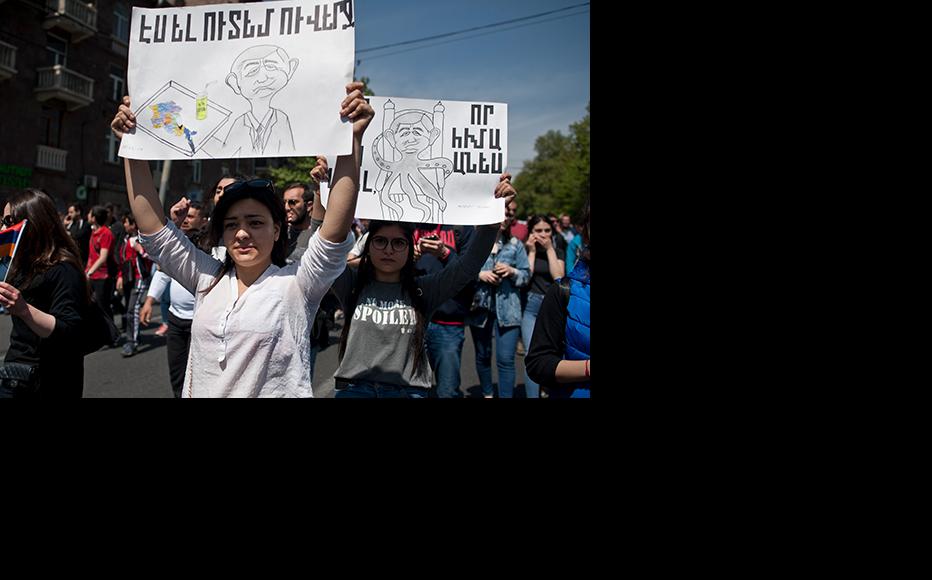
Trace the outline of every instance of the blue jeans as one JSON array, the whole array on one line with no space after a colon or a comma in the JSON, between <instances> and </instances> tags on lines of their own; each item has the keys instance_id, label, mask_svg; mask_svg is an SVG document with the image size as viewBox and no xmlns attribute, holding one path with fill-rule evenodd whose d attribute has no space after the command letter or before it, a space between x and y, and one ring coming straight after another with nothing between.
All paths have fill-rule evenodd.
<instances>
[{"instance_id":1,"label":"blue jeans","mask_svg":"<svg viewBox=\"0 0 932 580\"><path fill-rule=\"evenodd\" d=\"M520 337L520 326L499 328L496 317L490 315L484 328L471 325L471 332L475 348L476 362L476 368L484 396L493 395L491 365L492 347L491 343L493 332L496 340L495 344L499 385L499 398L513 398L515 379L515 358L518 338Z\"/></svg>"},{"instance_id":2,"label":"blue jeans","mask_svg":"<svg viewBox=\"0 0 932 580\"><path fill-rule=\"evenodd\" d=\"M442 398L461 398L463 393L459 390L460 384L461 357L465 336L465 326L458 326L430 323L427 330L427 346L430 363L436 377L437 385L437 397Z\"/></svg>"},{"instance_id":3,"label":"blue jeans","mask_svg":"<svg viewBox=\"0 0 932 580\"><path fill-rule=\"evenodd\" d=\"M524 344L526 353L531 351L531 341L536 321L543 300L544 294L529 293L522 320L521 328L522 340ZM528 376L525 367L525 378L526 394L527 398L539 398L540 386Z\"/></svg>"},{"instance_id":4,"label":"blue jeans","mask_svg":"<svg viewBox=\"0 0 932 580\"><path fill-rule=\"evenodd\" d=\"M428 398L429 389L414 387L410 387L365 381L358 381L341 385L337 385L334 398Z\"/></svg>"}]
</instances>

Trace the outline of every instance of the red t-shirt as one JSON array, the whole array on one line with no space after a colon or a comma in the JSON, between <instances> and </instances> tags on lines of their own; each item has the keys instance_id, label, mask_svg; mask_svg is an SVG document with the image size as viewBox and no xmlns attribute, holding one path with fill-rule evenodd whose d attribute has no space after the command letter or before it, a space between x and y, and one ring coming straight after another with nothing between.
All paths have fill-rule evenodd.
<instances>
[{"instance_id":1,"label":"red t-shirt","mask_svg":"<svg viewBox=\"0 0 932 580\"><path fill-rule=\"evenodd\" d=\"M87 270L98 260L103 249L107 249L110 255L113 255L115 238L108 227L98 227L92 234L89 243L89 254ZM102 280L108 278L108 269L106 261L90 277L91 280Z\"/></svg>"},{"instance_id":2,"label":"red t-shirt","mask_svg":"<svg viewBox=\"0 0 932 580\"><path fill-rule=\"evenodd\" d=\"M528 227L526 223L521 223L516 221L512 223L511 230L511 234L523 242L527 241L529 234Z\"/></svg>"}]
</instances>

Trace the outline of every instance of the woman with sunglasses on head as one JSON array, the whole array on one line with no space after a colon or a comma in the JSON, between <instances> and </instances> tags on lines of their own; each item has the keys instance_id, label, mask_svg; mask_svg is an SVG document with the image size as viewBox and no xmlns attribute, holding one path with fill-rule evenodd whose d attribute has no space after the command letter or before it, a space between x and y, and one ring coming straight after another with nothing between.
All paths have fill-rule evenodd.
<instances>
[{"instance_id":1,"label":"woman with sunglasses on head","mask_svg":"<svg viewBox=\"0 0 932 580\"><path fill-rule=\"evenodd\" d=\"M82 341L86 339L82 320L90 301L90 292L79 249L64 227L51 198L43 192L31 188L11 197L3 210L3 226L8 227L28 219L26 227L22 234L5 283L0 281L0 304L7 308L12 316L13 328L4 364L0 368L0 397L81 398L83 391L84 373Z\"/></svg>"},{"instance_id":2,"label":"woman with sunglasses on head","mask_svg":"<svg viewBox=\"0 0 932 580\"><path fill-rule=\"evenodd\" d=\"M333 287L346 315L340 346L340 365L334 375L337 398L426 398L431 387L432 377L425 341L426 329L435 310L476 278L495 241L499 224L480 226L463 255L451 256L449 248L443 248L444 258L452 260L448 266L434 274L415 276L414 229L411 224L373 220L369 223L368 235L358 270L348 266ZM495 198L506 197L506 205L516 193L508 174L503 174L495 190Z\"/></svg>"},{"instance_id":3,"label":"woman with sunglasses on head","mask_svg":"<svg viewBox=\"0 0 932 580\"><path fill-rule=\"evenodd\" d=\"M310 330L321 299L345 266L345 257L354 242L349 232L357 199L362 135L375 113L362 96L363 83L350 83L339 113L353 122L353 154L339 157L334 172L329 212L300 261L286 266L287 227L284 203L269 180L242 181L226 186L211 216L210 231L212 246L222 242L227 251L223 262L198 249L173 223L167 223L146 161L125 160L128 197L140 231L143 247L165 272L192 293L196 299L183 397L312 397L309 355ZM135 119L126 97L111 125L118 138L135 127Z\"/></svg>"}]
</instances>

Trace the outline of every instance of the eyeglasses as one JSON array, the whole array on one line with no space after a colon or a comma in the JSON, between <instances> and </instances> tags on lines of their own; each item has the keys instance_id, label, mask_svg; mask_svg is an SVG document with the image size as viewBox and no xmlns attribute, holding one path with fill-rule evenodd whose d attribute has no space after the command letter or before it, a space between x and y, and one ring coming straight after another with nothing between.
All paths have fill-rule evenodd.
<instances>
[{"instance_id":1,"label":"eyeglasses","mask_svg":"<svg viewBox=\"0 0 932 580\"><path fill-rule=\"evenodd\" d=\"M288 199L290 200L285 200L285 204L289 206L289 207L298 205L302 200L294 199Z\"/></svg>"},{"instance_id":2,"label":"eyeglasses","mask_svg":"<svg viewBox=\"0 0 932 580\"><path fill-rule=\"evenodd\" d=\"M406 250L408 247L408 241L404 238L393 238L391 241L391 246L393 250L398 252ZM377 236L373 238L371 243L372 247L378 250L385 250L389 243L388 238L381 236Z\"/></svg>"},{"instance_id":3,"label":"eyeglasses","mask_svg":"<svg viewBox=\"0 0 932 580\"><path fill-rule=\"evenodd\" d=\"M7 227L10 227L14 225L14 217L11 215L5 215L7 216L3 216L2 221L3 225Z\"/></svg>"},{"instance_id":4,"label":"eyeglasses","mask_svg":"<svg viewBox=\"0 0 932 580\"><path fill-rule=\"evenodd\" d=\"M224 190L224 194L233 193L243 188L265 190L274 193L274 189L273 182L267 179L253 179L255 180L243 181L238 181L225 187Z\"/></svg>"}]
</instances>

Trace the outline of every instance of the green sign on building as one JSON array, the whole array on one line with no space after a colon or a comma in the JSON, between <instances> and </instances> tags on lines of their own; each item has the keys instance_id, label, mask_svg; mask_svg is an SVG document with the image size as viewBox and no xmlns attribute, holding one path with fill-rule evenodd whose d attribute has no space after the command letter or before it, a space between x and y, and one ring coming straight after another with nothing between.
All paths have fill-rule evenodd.
<instances>
[{"instance_id":1,"label":"green sign on building","mask_svg":"<svg viewBox=\"0 0 932 580\"><path fill-rule=\"evenodd\" d=\"M33 172L32 168L28 168L12 165L0 164L0 186L19 188L26 188L30 186Z\"/></svg>"}]
</instances>

